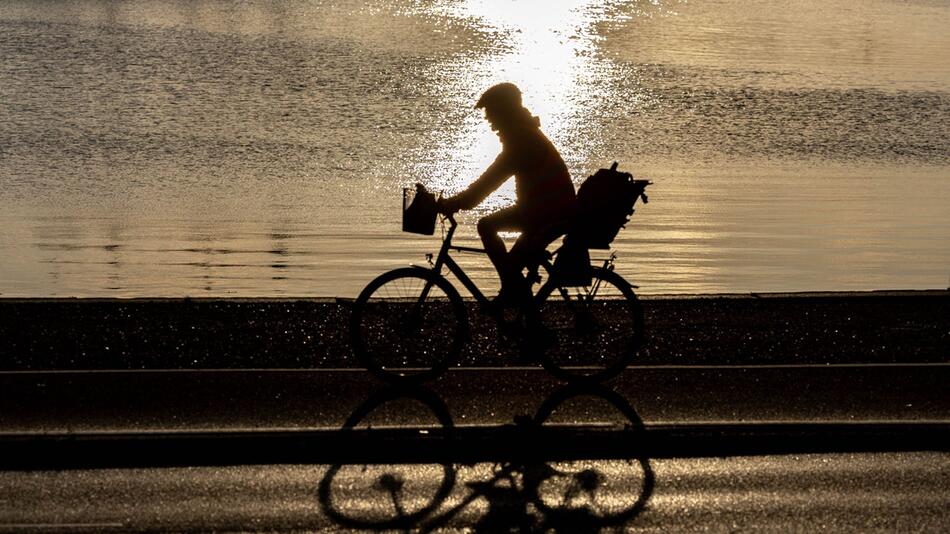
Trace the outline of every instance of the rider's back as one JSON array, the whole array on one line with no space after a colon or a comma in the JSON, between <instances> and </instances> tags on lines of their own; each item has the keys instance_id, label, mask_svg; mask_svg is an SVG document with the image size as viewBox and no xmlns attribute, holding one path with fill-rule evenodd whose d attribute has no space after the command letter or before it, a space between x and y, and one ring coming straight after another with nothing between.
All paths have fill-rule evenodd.
<instances>
[{"instance_id":1,"label":"rider's back","mask_svg":"<svg viewBox=\"0 0 950 534\"><path fill-rule=\"evenodd\" d=\"M572 217L576 207L576 196L569 172L558 151L536 124L524 124L507 132L503 139L503 150L499 158L504 158L507 166L515 176L517 201L529 222L542 225Z\"/></svg>"}]
</instances>

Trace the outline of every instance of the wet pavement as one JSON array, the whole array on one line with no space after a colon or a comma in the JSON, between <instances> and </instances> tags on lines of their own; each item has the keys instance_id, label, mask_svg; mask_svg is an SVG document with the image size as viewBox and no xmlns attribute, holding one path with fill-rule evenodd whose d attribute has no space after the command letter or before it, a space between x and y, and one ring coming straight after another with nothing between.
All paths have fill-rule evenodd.
<instances>
[{"instance_id":1,"label":"wet pavement","mask_svg":"<svg viewBox=\"0 0 950 534\"><path fill-rule=\"evenodd\" d=\"M719 458L693 458L562 462L548 463L540 478L515 468L506 472L489 462L472 465L294 465L62 471L0 472L0 530L7 532L144 530L199 531L447 530L591 532L614 529L638 532L940 532L950 524L950 457L945 453L910 453L792 455Z\"/></svg>"}]
</instances>

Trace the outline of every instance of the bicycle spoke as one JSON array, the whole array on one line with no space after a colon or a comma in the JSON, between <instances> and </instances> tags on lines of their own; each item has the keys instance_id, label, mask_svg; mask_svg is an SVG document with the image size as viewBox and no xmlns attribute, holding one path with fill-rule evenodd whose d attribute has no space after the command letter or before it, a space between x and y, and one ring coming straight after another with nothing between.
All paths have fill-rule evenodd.
<instances>
[{"instance_id":1,"label":"bicycle spoke","mask_svg":"<svg viewBox=\"0 0 950 534\"><path fill-rule=\"evenodd\" d=\"M458 354L460 349L465 327L464 309L456 293L447 294L451 288L445 280L433 276L427 271L416 269L402 269L387 273L374 280L358 298L351 326L351 341L357 354L369 369L385 378L416 377L434 375Z\"/></svg>"},{"instance_id":2,"label":"bicycle spoke","mask_svg":"<svg viewBox=\"0 0 950 534\"><path fill-rule=\"evenodd\" d=\"M566 380L579 379L601 380L618 373L634 355L642 338L642 313L635 297L629 287L618 275L604 269L596 269L592 284L586 287L560 288L546 299L542 299L539 308L541 321L551 338L544 359L549 370L556 375Z\"/></svg>"}]
</instances>

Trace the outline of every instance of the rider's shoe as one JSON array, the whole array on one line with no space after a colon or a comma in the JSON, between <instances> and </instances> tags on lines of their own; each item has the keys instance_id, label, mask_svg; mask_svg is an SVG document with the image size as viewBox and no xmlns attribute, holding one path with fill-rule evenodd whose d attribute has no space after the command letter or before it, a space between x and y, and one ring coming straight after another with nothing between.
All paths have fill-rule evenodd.
<instances>
[{"instance_id":1,"label":"rider's shoe","mask_svg":"<svg viewBox=\"0 0 950 534\"><path fill-rule=\"evenodd\" d=\"M531 298L531 293L529 287L523 279L516 282L514 281L505 284L504 282L498 295L492 299L492 305L496 310L501 311L507 308L514 308L523 306L529 302Z\"/></svg>"}]
</instances>

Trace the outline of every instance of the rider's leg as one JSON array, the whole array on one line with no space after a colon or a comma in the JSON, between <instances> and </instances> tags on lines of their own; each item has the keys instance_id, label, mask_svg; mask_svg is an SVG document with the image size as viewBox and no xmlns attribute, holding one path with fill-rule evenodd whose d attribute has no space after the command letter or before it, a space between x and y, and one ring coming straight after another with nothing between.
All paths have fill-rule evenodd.
<instances>
[{"instance_id":1,"label":"rider's leg","mask_svg":"<svg viewBox=\"0 0 950 534\"><path fill-rule=\"evenodd\" d=\"M526 267L533 268L538 266L543 260L544 252L551 243L566 233L569 227L569 221L561 220L531 226L524 231L512 247L508 255L509 260L520 271ZM543 328L537 314L538 310L532 305L525 308L526 318L530 327L544 338ZM530 299L523 302L530 302L531 297L530 284L525 284L526 297Z\"/></svg>"},{"instance_id":2,"label":"rider's leg","mask_svg":"<svg viewBox=\"0 0 950 534\"><path fill-rule=\"evenodd\" d=\"M524 268L535 268L541 263L544 252L548 245L561 234L554 234L544 229L535 229L531 228L524 230L508 252L507 259L511 266L520 274ZM531 299L531 282L526 281L519 289L519 299Z\"/></svg>"},{"instance_id":3,"label":"rider's leg","mask_svg":"<svg viewBox=\"0 0 950 534\"><path fill-rule=\"evenodd\" d=\"M531 290L532 282L526 281L518 289L517 301L523 314L525 330L522 340L525 344L520 352L521 359L526 363L535 361L537 357L537 350L545 350L556 339L544 325L541 319L540 311L534 302ZM525 230L512 246L508 256L512 264L517 266L519 272L525 267L532 267L541 262L540 257L549 242L536 231Z\"/></svg>"},{"instance_id":4,"label":"rider's leg","mask_svg":"<svg viewBox=\"0 0 950 534\"><path fill-rule=\"evenodd\" d=\"M525 281L521 275L521 267L514 262L510 261L509 254L502 239L498 234L501 231L523 231L524 225L520 210L516 207L510 207L498 211L479 220L477 228L487 254L498 272L502 283L503 292L521 292Z\"/></svg>"},{"instance_id":5,"label":"rider's leg","mask_svg":"<svg viewBox=\"0 0 950 534\"><path fill-rule=\"evenodd\" d=\"M567 225L562 222L555 222L524 230L512 247L508 254L508 260L520 271L526 267L534 267L540 264L544 258L545 251L550 244L567 232Z\"/></svg>"}]
</instances>

